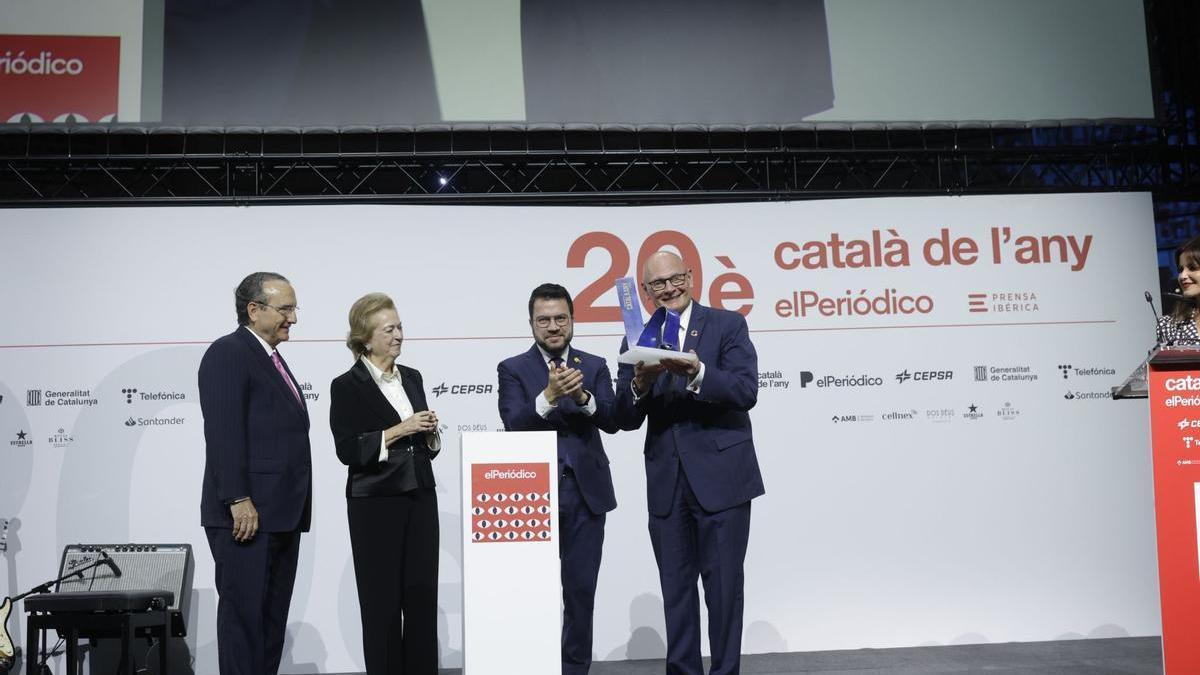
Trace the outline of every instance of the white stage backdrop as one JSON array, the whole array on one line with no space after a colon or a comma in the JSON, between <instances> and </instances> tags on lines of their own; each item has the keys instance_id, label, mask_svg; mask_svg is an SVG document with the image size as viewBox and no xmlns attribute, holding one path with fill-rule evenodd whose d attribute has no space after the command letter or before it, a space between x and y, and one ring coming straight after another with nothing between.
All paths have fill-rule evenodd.
<instances>
[{"instance_id":1,"label":"white stage backdrop","mask_svg":"<svg viewBox=\"0 0 1200 675\"><path fill-rule=\"evenodd\" d=\"M303 541L283 671L302 673L361 670L360 629L344 507L344 477L327 428L328 383L352 363L343 341L349 304L368 291L387 291L397 300L407 337L401 361L421 370L450 448L435 461L443 526L439 629L442 665L461 665L459 431L497 430L496 363L531 346L525 309L529 290L543 281L561 282L576 295L576 346L615 359L621 332L611 284L659 246L678 247L694 272L698 300L746 312L759 355L761 393L751 416L768 493L755 502L746 576L744 652L771 652L1158 634L1159 625L1146 405L1108 400L1107 390L1138 363L1153 340L1153 321L1142 292L1157 287L1151 199L1143 194L923 198L628 208L314 206L231 208L119 208L0 210L0 517L15 518L5 561L9 594L53 576L63 545L75 542L192 542L198 555L190 643L199 673L215 672L213 568L197 514L204 449L195 373L206 343L234 328L233 287L250 270L276 270L293 280L302 311L284 352L310 400L315 478L315 524ZM620 505L610 516L595 615L597 659L659 658L665 653L661 598L648 539L640 431L605 437Z\"/></svg>"}]
</instances>

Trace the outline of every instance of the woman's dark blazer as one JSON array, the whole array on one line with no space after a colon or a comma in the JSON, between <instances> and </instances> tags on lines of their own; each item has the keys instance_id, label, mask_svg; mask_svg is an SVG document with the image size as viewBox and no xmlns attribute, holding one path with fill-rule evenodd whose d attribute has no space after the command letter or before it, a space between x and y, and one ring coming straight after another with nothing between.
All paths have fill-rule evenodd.
<instances>
[{"instance_id":1,"label":"woman's dark blazer","mask_svg":"<svg viewBox=\"0 0 1200 675\"><path fill-rule=\"evenodd\" d=\"M359 359L349 370L332 381L330 392L330 425L334 438L338 459L349 467L346 497L394 496L419 488L431 488L435 486L431 462L437 451L430 448L425 433L414 434L397 440L390 445L387 462L379 462L381 436L384 430L401 422L400 417L374 381L366 365ZM414 369L397 364L403 387L415 413L428 409L420 373Z\"/></svg>"}]
</instances>

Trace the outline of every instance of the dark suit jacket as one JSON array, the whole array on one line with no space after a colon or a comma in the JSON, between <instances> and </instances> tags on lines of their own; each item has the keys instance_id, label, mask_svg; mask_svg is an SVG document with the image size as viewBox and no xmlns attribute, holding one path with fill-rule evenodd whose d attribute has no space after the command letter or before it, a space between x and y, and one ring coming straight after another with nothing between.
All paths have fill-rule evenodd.
<instances>
[{"instance_id":1,"label":"dark suit jacket","mask_svg":"<svg viewBox=\"0 0 1200 675\"><path fill-rule=\"evenodd\" d=\"M758 385L757 358L744 317L737 313L704 307L694 302L683 350L695 350L706 370L699 394L686 392L684 378L666 373L657 380L652 390L635 403L631 387L634 372L633 365L621 364L616 393L616 410L621 429L634 430L648 419L645 448L649 512L662 517L670 513L672 489L681 465L702 508L714 513L751 500L765 492L754 446L749 411L756 403Z\"/></svg>"},{"instance_id":2,"label":"dark suit jacket","mask_svg":"<svg viewBox=\"0 0 1200 675\"><path fill-rule=\"evenodd\" d=\"M610 373L605 360L571 347L568 353L568 366L583 371L583 387L595 398L597 412L589 417L572 399L562 398L546 419L537 414L534 399L548 384L549 370L538 348L535 344L527 352L504 360L498 366L498 403L500 415L507 431L556 430L559 460L571 466L587 506L594 513L599 514L614 510L616 502L609 464L598 430L613 434L618 430L613 415L614 398Z\"/></svg>"},{"instance_id":3,"label":"dark suit jacket","mask_svg":"<svg viewBox=\"0 0 1200 675\"><path fill-rule=\"evenodd\" d=\"M431 460L437 453L429 447L425 434L415 434L396 440L389 447L389 456L385 462L379 462L381 436L386 429L401 422L400 416L379 388L365 364L358 360L349 370L332 381L330 392L330 423L338 458L349 467L346 491L346 497L385 496L397 495L420 487L431 488L435 486ZM404 390L415 413L428 409L421 376L417 370L397 364Z\"/></svg>"},{"instance_id":4,"label":"dark suit jacket","mask_svg":"<svg viewBox=\"0 0 1200 675\"><path fill-rule=\"evenodd\" d=\"M228 502L249 495L259 514L259 530L265 532L307 531L310 525L312 490L308 411L302 399L298 401L255 336L244 326L214 341L202 358L198 375L199 394L204 423L206 458L201 500L201 524L206 527L233 528ZM288 374L299 391L299 386L288 369Z\"/></svg>"}]
</instances>

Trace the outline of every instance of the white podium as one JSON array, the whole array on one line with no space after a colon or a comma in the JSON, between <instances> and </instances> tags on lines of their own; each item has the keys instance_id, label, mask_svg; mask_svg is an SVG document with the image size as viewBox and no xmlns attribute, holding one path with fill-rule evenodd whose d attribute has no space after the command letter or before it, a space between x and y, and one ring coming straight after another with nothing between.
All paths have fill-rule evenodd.
<instances>
[{"instance_id":1,"label":"white podium","mask_svg":"<svg viewBox=\"0 0 1200 675\"><path fill-rule=\"evenodd\" d=\"M462 562L464 675L558 675L561 671L561 587L558 533L557 445L555 432L524 432L468 433L461 434L462 498Z\"/></svg>"}]
</instances>

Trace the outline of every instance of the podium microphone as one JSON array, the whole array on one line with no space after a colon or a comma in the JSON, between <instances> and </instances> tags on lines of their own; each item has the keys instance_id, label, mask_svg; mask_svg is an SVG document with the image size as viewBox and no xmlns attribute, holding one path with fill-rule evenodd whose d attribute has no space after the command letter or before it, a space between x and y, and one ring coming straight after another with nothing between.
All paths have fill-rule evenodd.
<instances>
[{"instance_id":1,"label":"podium microphone","mask_svg":"<svg viewBox=\"0 0 1200 675\"><path fill-rule=\"evenodd\" d=\"M104 564L110 568L116 578L122 577L122 572L115 562L105 551L101 550L100 555Z\"/></svg>"},{"instance_id":2,"label":"podium microphone","mask_svg":"<svg viewBox=\"0 0 1200 675\"><path fill-rule=\"evenodd\" d=\"M1149 305L1155 320L1155 332L1156 338L1155 349L1160 348L1164 346L1162 331L1162 323L1159 315L1155 307L1152 294L1148 290L1144 292L1144 298Z\"/></svg>"}]
</instances>

